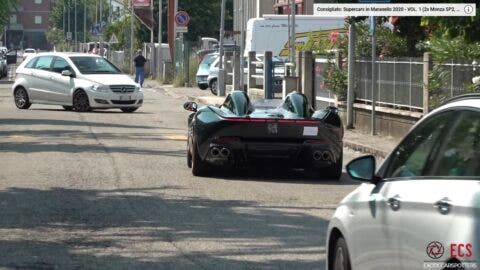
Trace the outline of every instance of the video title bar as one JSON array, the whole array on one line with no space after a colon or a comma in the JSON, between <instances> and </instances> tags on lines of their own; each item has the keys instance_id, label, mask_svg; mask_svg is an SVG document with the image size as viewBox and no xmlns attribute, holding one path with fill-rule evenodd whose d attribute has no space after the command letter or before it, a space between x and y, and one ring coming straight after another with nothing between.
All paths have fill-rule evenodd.
<instances>
[{"instance_id":1,"label":"video title bar","mask_svg":"<svg viewBox=\"0 0 480 270\"><path fill-rule=\"evenodd\" d=\"M470 17L476 15L476 4L470 3L459 4L443 3L406 4L376 3L361 3L359 4L314 4L314 15L325 17L345 17L376 16L397 16L401 17L408 16L427 16Z\"/></svg>"}]
</instances>

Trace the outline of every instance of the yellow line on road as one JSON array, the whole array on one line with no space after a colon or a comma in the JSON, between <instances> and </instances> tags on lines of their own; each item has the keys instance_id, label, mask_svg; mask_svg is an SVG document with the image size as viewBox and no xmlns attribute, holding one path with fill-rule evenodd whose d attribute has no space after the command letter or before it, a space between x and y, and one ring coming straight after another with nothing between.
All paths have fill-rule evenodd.
<instances>
[{"instance_id":1,"label":"yellow line on road","mask_svg":"<svg viewBox=\"0 0 480 270\"><path fill-rule=\"evenodd\" d=\"M13 135L11 136L7 136L8 139L12 139L16 141L27 141L33 138L31 136L19 135Z\"/></svg>"},{"instance_id":2,"label":"yellow line on road","mask_svg":"<svg viewBox=\"0 0 480 270\"><path fill-rule=\"evenodd\" d=\"M185 141L187 140L187 136L184 134L169 134L167 135L162 135L162 139L163 138L167 140Z\"/></svg>"}]
</instances>

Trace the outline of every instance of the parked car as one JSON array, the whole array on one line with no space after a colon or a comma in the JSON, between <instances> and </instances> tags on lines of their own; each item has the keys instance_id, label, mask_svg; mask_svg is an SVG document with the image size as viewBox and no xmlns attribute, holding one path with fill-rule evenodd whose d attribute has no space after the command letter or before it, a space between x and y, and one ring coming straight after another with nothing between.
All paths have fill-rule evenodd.
<instances>
[{"instance_id":1,"label":"parked car","mask_svg":"<svg viewBox=\"0 0 480 270\"><path fill-rule=\"evenodd\" d=\"M273 89L274 93L278 93L282 92L282 87L284 71L284 64L283 60L277 57L272 57L273 71ZM210 68L207 79L207 83L213 95L217 95L218 87L219 60L219 57L217 57L210 66ZM246 62L244 65L244 77L247 78L248 74L248 68ZM259 75L263 74L263 68L257 66L256 70L256 74ZM256 77L256 85L263 85L263 80ZM256 61L263 61L263 55L256 55ZM227 81L231 78L225 78Z\"/></svg>"},{"instance_id":2,"label":"parked car","mask_svg":"<svg viewBox=\"0 0 480 270\"><path fill-rule=\"evenodd\" d=\"M16 107L20 109L28 109L32 103L56 105L60 105L66 110L75 110L81 112L89 111L93 109L101 109L118 108L125 112L135 112L143 103L143 93L139 84L135 83L128 75L124 74L116 67L107 60L97 55L78 53L40 53L22 62L16 71L16 79L12 88Z\"/></svg>"},{"instance_id":3,"label":"parked car","mask_svg":"<svg viewBox=\"0 0 480 270\"><path fill-rule=\"evenodd\" d=\"M471 94L456 97L427 115L418 122L386 159L375 174L375 160L373 156L364 156L351 161L347 166L347 172L352 178L364 182L358 188L345 197L338 207L329 224L327 238L327 269L428 269L423 265L434 262L439 266L431 269L477 269L460 265L471 262L480 263L480 94ZM456 263L456 267L448 267L447 263Z\"/></svg>"},{"instance_id":4,"label":"parked car","mask_svg":"<svg viewBox=\"0 0 480 270\"><path fill-rule=\"evenodd\" d=\"M203 90L207 89L209 87L208 82L208 78L211 64L218 58L219 54L217 53L211 53L204 56L202 61L200 62L196 76L196 79L198 87Z\"/></svg>"},{"instance_id":5,"label":"parked car","mask_svg":"<svg viewBox=\"0 0 480 270\"><path fill-rule=\"evenodd\" d=\"M271 100L257 104L252 104L245 91L236 90L228 94L222 106L218 107L206 106L199 109L195 102L188 102L184 104L184 108L192 112L188 119L187 164L192 170L192 174L198 176L208 176L215 168L222 169L274 161L279 166L305 169L309 175L338 180L342 174L343 146L343 126L336 108L331 107L320 111L313 111L305 95L297 92L290 93L284 100Z\"/></svg>"},{"instance_id":6,"label":"parked car","mask_svg":"<svg viewBox=\"0 0 480 270\"><path fill-rule=\"evenodd\" d=\"M8 68L6 54L4 51L0 50L0 78L5 77L6 77L8 72Z\"/></svg>"},{"instance_id":7,"label":"parked car","mask_svg":"<svg viewBox=\"0 0 480 270\"><path fill-rule=\"evenodd\" d=\"M31 48L28 48L24 50L23 55L23 60L26 60L28 57L33 55L37 53L37 51L36 50Z\"/></svg>"}]
</instances>

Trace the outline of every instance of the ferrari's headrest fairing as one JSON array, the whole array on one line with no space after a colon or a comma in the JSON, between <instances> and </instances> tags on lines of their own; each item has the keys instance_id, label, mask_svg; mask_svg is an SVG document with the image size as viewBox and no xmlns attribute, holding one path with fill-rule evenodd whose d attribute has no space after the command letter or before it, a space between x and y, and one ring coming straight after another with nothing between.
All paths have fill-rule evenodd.
<instances>
[{"instance_id":1,"label":"ferrari's headrest fairing","mask_svg":"<svg viewBox=\"0 0 480 270\"><path fill-rule=\"evenodd\" d=\"M326 111L332 111L328 109L324 112L320 111L315 112L312 107L311 107L307 98L304 94L294 91L287 95L283 101L279 100L260 100L253 103L250 100L246 92L238 90L235 90L228 94L220 109L211 107L211 109L222 117L239 117L262 118L274 118L297 119L322 119L322 116L326 116Z\"/></svg>"}]
</instances>

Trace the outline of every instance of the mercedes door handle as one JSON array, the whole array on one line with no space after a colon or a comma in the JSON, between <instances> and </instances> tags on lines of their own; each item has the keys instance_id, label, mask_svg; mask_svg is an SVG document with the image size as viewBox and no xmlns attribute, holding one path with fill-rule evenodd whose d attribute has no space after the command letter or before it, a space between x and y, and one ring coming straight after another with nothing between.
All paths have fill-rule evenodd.
<instances>
[{"instance_id":1,"label":"mercedes door handle","mask_svg":"<svg viewBox=\"0 0 480 270\"><path fill-rule=\"evenodd\" d=\"M443 215L445 215L449 213L451 209L451 204L449 199L448 198L444 198L438 201L434 204L434 208L438 208L436 209Z\"/></svg>"},{"instance_id":2,"label":"mercedes door handle","mask_svg":"<svg viewBox=\"0 0 480 270\"><path fill-rule=\"evenodd\" d=\"M399 210L401 205L400 197L401 196L397 195L393 197L392 197L387 200L387 203L393 211L395 211Z\"/></svg>"}]
</instances>

